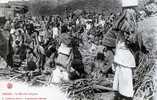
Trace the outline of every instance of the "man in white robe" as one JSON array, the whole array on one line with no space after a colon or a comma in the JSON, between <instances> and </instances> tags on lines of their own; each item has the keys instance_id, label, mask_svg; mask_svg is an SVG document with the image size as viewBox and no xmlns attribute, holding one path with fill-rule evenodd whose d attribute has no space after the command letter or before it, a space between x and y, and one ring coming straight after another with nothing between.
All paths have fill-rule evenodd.
<instances>
[{"instance_id":1,"label":"man in white robe","mask_svg":"<svg viewBox=\"0 0 157 100\"><path fill-rule=\"evenodd\" d=\"M114 68L116 65L115 71L115 75L113 85L113 89L114 91L118 91L121 95L128 97L131 97L132 99L134 91L133 90L133 81L132 68L134 68L136 66L135 59L131 52L126 46L124 42L120 42L117 44L116 51L114 58Z\"/></svg>"},{"instance_id":2,"label":"man in white robe","mask_svg":"<svg viewBox=\"0 0 157 100\"><path fill-rule=\"evenodd\" d=\"M129 36L130 38L131 34L135 34L136 26L136 21L134 19L136 14L133 8L132 3L131 5L123 6L123 10L122 15L118 21L117 22L114 28L117 30L118 34L117 39L116 50L114 58L113 68L115 71L115 73L113 85L113 90L117 92L118 94L119 95L115 96L115 100L132 100L133 98L134 93L133 88L133 80L132 69L136 67L136 65L135 58L130 50L128 40L129 42Z\"/></svg>"}]
</instances>

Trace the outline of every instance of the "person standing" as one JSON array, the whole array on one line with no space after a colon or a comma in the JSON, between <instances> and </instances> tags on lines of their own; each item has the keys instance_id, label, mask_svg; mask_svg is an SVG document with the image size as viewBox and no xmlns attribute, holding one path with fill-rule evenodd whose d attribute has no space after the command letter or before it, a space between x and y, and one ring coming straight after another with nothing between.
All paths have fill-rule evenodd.
<instances>
[{"instance_id":1,"label":"person standing","mask_svg":"<svg viewBox=\"0 0 157 100\"><path fill-rule=\"evenodd\" d=\"M133 80L132 69L136 67L135 59L133 55L129 49L126 44L126 42L124 38L124 35L120 35L118 40L117 41L116 51L115 53L113 66L115 71L114 81L113 84L113 90L115 91L120 95L114 98L117 98L114 100L132 100L133 94L134 93L133 88ZM116 99L119 98L121 99Z\"/></svg>"},{"instance_id":2,"label":"person standing","mask_svg":"<svg viewBox=\"0 0 157 100\"><path fill-rule=\"evenodd\" d=\"M116 47L114 59L113 65L113 69L115 72L114 80L113 85L113 90L115 91L115 95L114 99L117 100L133 100L133 96L134 92L133 87L133 76L132 71L136 66L135 58L132 51L131 52L131 47L129 47L130 42L129 40L133 34L137 34L135 33L136 31L136 14L134 8L134 7L136 4L137 3L135 2L130 3L130 1L129 0L130 6L128 3L126 3L127 0L124 2L124 0L122 0L122 7L123 5L122 12L121 17L120 17L115 26L113 29L117 32L117 36ZM136 3L134 5L133 3ZM136 0L132 0L134 1Z\"/></svg>"}]
</instances>

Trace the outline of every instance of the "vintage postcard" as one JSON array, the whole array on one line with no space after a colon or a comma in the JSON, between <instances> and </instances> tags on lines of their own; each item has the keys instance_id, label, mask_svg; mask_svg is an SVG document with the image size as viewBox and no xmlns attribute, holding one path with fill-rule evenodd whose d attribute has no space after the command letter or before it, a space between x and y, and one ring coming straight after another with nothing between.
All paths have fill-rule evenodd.
<instances>
[{"instance_id":1,"label":"vintage postcard","mask_svg":"<svg viewBox=\"0 0 157 100\"><path fill-rule=\"evenodd\" d=\"M0 100L157 100L157 19L157 0L0 0Z\"/></svg>"}]
</instances>

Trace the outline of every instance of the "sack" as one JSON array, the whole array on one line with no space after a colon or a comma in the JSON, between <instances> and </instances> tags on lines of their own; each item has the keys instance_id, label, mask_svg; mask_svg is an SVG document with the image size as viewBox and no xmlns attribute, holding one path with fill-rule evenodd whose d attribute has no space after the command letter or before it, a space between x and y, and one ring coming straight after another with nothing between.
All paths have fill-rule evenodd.
<instances>
[{"instance_id":1,"label":"sack","mask_svg":"<svg viewBox=\"0 0 157 100\"><path fill-rule=\"evenodd\" d=\"M138 0L122 0L122 7L127 7L138 6Z\"/></svg>"}]
</instances>

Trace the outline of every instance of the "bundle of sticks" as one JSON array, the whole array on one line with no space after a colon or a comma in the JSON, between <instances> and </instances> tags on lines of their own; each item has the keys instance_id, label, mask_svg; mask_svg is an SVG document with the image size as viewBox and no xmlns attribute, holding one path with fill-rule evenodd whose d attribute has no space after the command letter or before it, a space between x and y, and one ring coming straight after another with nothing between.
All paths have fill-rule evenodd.
<instances>
[{"instance_id":1,"label":"bundle of sticks","mask_svg":"<svg viewBox=\"0 0 157 100\"><path fill-rule=\"evenodd\" d=\"M135 100L139 100L140 97L140 100L148 100L153 97L155 88L155 81L152 75L153 71L154 73L155 64L152 58L151 60L150 57L154 54L150 54L148 55L143 55L141 58L141 62L137 68L135 72L134 81L134 90L135 90L134 94L135 94L134 96Z\"/></svg>"},{"instance_id":2,"label":"bundle of sticks","mask_svg":"<svg viewBox=\"0 0 157 100\"><path fill-rule=\"evenodd\" d=\"M96 92L97 93L103 91L112 91L111 85L112 83L112 79L95 79L89 78L91 79L87 78L89 79L81 79L69 82L65 82L61 84L61 89L68 94L69 97L75 100L92 100L90 99L94 98Z\"/></svg>"}]
</instances>

